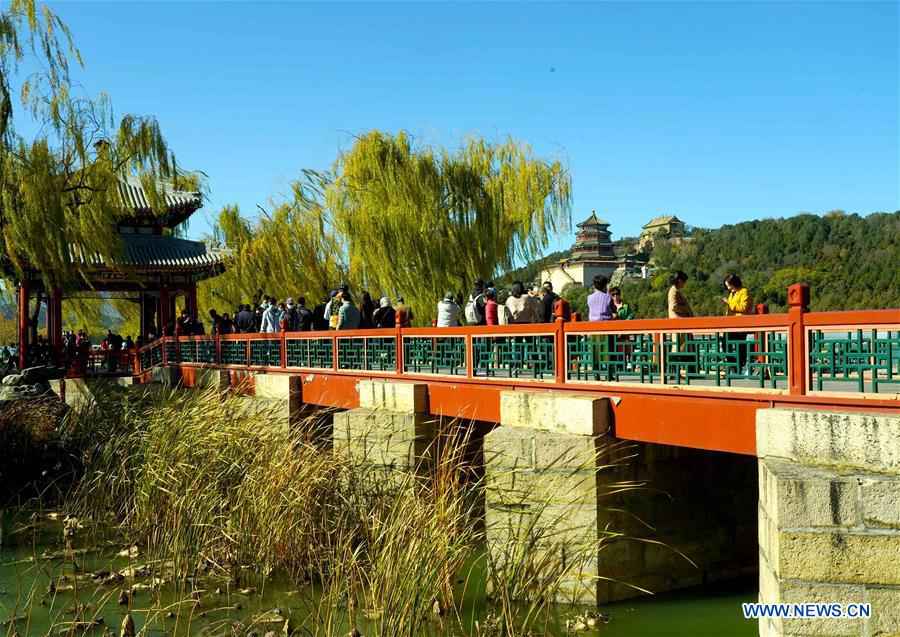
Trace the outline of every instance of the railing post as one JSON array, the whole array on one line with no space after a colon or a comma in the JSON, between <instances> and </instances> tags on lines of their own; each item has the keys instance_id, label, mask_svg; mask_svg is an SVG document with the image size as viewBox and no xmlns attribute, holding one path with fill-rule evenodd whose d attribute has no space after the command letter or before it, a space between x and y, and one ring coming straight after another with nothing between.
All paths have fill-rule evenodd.
<instances>
[{"instance_id":1,"label":"railing post","mask_svg":"<svg viewBox=\"0 0 900 637\"><path fill-rule=\"evenodd\" d=\"M161 349L161 354L160 358L162 366L168 366L168 360L167 349L166 345L168 337L163 336L158 339Z\"/></svg>"},{"instance_id":2,"label":"railing post","mask_svg":"<svg viewBox=\"0 0 900 637\"><path fill-rule=\"evenodd\" d=\"M336 333L333 333L330 337L332 340L332 370L336 372L338 369L339 358L338 351L339 344L338 339Z\"/></svg>"},{"instance_id":3,"label":"railing post","mask_svg":"<svg viewBox=\"0 0 900 637\"><path fill-rule=\"evenodd\" d=\"M282 331L280 334L280 366L283 370L287 365L286 346L286 332Z\"/></svg>"},{"instance_id":4,"label":"railing post","mask_svg":"<svg viewBox=\"0 0 900 637\"><path fill-rule=\"evenodd\" d=\"M464 345L466 369L466 377L470 379L474 377L474 372L475 368L474 363L474 348L473 337L471 333L467 333L465 336Z\"/></svg>"},{"instance_id":5,"label":"railing post","mask_svg":"<svg viewBox=\"0 0 900 637\"><path fill-rule=\"evenodd\" d=\"M794 395L806 395L809 372L809 366L807 352L807 338L803 315L808 311L810 296L809 284L799 283L792 285L788 288L789 322L789 342L790 346L789 365L789 394Z\"/></svg>"},{"instance_id":6,"label":"railing post","mask_svg":"<svg viewBox=\"0 0 900 637\"><path fill-rule=\"evenodd\" d=\"M396 327L396 373L399 375L403 375L404 371L404 348L402 327L398 325Z\"/></svg>"},{"instance_id":7,"label":"railing post","mask_svg":"<svg viewBox=\"0 0 900 637\"><path fill-rule=\"evenodd\" d=\"M564 326L565 322L561 316L555 319L555 332L554 336L555 350L555 382L558 384L564 384L566 380L567 372L566 340Z\"/></svg>"}]
</instances>

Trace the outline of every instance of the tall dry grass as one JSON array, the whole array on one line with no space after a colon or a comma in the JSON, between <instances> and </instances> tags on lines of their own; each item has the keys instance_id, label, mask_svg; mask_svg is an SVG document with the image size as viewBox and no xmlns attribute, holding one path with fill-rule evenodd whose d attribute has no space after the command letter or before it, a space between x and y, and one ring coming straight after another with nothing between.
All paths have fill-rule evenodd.
<instances>
[{"instance_id":1,"label":"tall dry grass","mask_svg":"<svg viewBox=\"0 0 900 637\"><path fill-rule=\"evenodd\" d=\"M318 428L312 420L290 432L275 427L276 413L263 408L248 413L246 399L210 391L153 390L140 395L101 394L93 404L71 413L66 424L72 436L84 440L84 476L72 492L68 507L75 516L114 520L128 541L140 545L149 558L170 563L176 580L184 582L211 569L233 576L258 578L259 586L272 571L285 572L297 585L309 587L305 625L292 627L314 636L344 635L351 627L365 627L364 634L390 636L443 634L452 628L458 633L512 637L533 634L554 634L553 607L563 587L600 547L587 542L574 551L566 538L551 536L552 521L536 516L524 535L503 548L501 558L483 551L485 531L481 515L482 484L466 470L468 439L465 427L453 422L445 427L428 465L386 478L380 471L339 451L322 451L305 427ZM488 619L476 622L463 606L466 592L485 571L490 572L493 603Z\"/></svg>"}]
</instances>

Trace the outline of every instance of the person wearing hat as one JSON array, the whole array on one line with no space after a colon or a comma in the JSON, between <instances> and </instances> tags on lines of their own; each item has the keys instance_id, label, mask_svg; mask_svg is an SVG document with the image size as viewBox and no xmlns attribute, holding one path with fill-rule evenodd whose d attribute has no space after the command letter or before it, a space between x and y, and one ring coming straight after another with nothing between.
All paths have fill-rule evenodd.
<instances>
[{"instance_id":1,"label":"person wearing hat","mask_svg":"<svg viewBox=\"0 0 900 637\"><path fill-rule=\"evenodd\" d=\"M397 296L397 305L395 309L396 317L396 324L401 327L410 327L413 319L413 313L411 308L405 304L403 296Z\"/></svg>"},{"instance_id":2,"label":"person wearing hat","mask_svg":"<svg viewBox=\"0 0 900 637\"><path fill-rule=\"evenodd\" d=\"M459 306L455 301L453 293L448 291L442 300L437 303L437 327L454 327L459 326L459 316L460 310Z\"/></svg>"}]
</instances>

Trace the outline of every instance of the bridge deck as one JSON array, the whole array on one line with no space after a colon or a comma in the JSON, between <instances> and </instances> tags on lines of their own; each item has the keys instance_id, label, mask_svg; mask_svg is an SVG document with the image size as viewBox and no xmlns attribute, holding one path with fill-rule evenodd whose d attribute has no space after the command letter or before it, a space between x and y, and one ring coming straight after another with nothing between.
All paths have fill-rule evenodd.
<instances>
[{"instance_id":1,"label":"bridge deck","mask_svg":"<svg viewBox=\"0 0 900 637\"><path fill-rule=\"evenodd\" d=\"M179 365L188 381L197 367L300 375L305 403L348 408L358 405L357 381L364 378L404 379L428 384L430 409L434 414L498 422L501 390L514 389L583 392L611 398L615 435L621 438L755 455L755 411L770 406L862 411L900 411L900 310L809 313L793 307L790 313L735 317L514 325L491 327L419 328L163 338L139 350L138 374L145 374L156 365Z\"/></svg>"}]
</instances>

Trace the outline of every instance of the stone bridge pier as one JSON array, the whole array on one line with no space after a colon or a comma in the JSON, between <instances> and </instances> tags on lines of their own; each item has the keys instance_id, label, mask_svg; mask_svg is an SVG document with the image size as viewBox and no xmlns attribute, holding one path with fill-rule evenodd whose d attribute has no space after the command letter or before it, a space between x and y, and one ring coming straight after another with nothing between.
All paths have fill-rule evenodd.
<instances>
[{"instance_id":1,"label":"stone bridge pier","mask_svg":"<svg viewBox=\"0 0 900 637\"><path fill-rule=\"evenodd\" d=\"M859 619L760 619L760 636L840 636L883 637L900 635L900 417L859 413L838 413L782 409L759 410L757 417L757 443L759 459L759 531L760 601L776 603L870 603L872 617Z\"/></svg>"},{"instance_id":2,"label":"stone bridge pier","mask_svg":"<svg viewBox=\"0 0 900 637\"><path fill-rule=\"evenodd\" d=\"M755 574L757 566L756 521L756 466L753 458L669 446L621 441L612 437L609 399L583 395L536 391L511 391L501 394L501 426L485 436L486 514L488 548L493 562L500 567L513 555L515 542L527 544L537 556L551 550L559 562L578 561L560 587L558 600L598 604Z\"/></svg>"}]
</instances>

